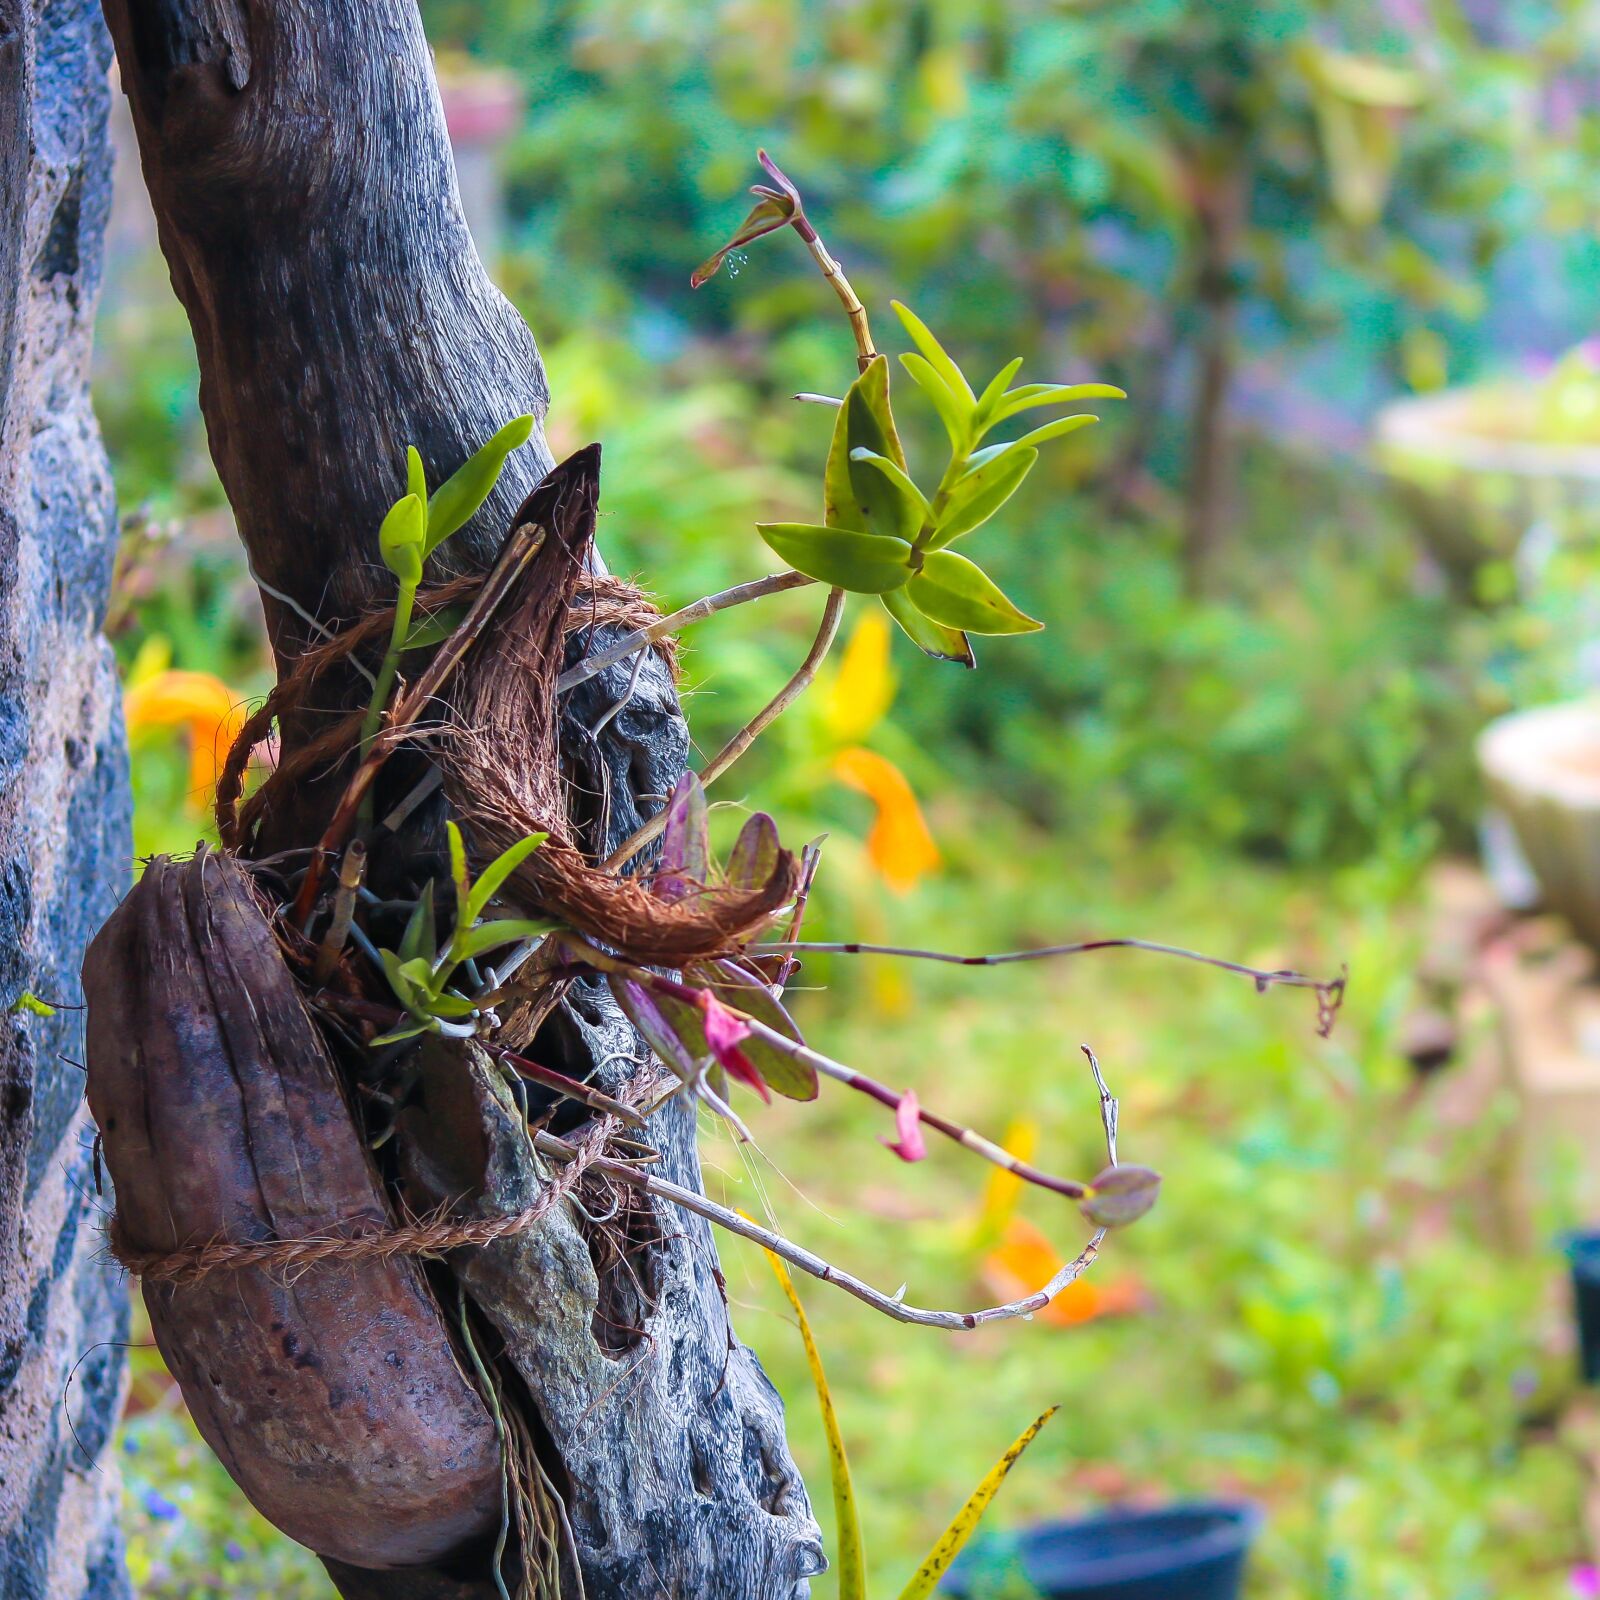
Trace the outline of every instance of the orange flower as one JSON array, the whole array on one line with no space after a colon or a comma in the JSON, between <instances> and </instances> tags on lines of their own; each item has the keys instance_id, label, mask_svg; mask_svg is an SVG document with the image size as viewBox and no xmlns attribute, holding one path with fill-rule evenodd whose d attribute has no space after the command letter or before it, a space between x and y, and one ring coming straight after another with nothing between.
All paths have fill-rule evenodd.
<instances>
[{"instance_id":1,"label":"orange flower","mask_svg":"<svg viewBox=\"0 0 1600 1600\"><path fill-rule=\"evenodd\" d=\"M212 792L222 763L245 717L244 701L217 677L209 673L168 669L141 676L136 673L124 693L124 709L130 736L151 728L180 727L187 731L190 742L189 791L198 803Z\"/></svg>"},{"instance_id":2,"label":"orange flower","mask_svg":"<svg viewBox=\"0 0 1600 1600\"><path fill-rule=\"evenodd\" d=\"M1007 1223L1002 1241L984 1260L983 1273L986 1286L998 1297L1008 1302L1038 1291L1066 1262L1037 1227L1022 1217L1014 1217ZM1074 1326L1103 1316L1125 1314L1140 1310L1145 1296L1136 1279L1125 1277L1104 1281L1091 1273L1066 1286L1038 1315L1041 1320L1060 1326Z\"/></svg>"},{"instance_id":3,"label":"orange flower","mask_svg":"<svg viewBox=\"0 0 1600 1600\"><path fill-rule=\"evenodd\" d=\"M892 889L905 892L915 887L923 875L939 866L940 855L910 785L898 768L884 757L862 747L851 747L839 753L831 764L835 774L844 784L870 797L878 811L866 841L868 856Z\"/></svg>"}]
</instances>

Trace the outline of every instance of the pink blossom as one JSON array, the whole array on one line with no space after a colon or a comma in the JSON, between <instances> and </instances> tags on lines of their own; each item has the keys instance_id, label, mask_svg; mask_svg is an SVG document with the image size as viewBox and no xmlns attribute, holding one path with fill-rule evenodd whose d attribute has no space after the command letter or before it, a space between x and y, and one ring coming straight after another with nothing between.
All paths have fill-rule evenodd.
<instances>
[{"instance_id":1,"label":"pink blossom","mask_svg":"<svg viewBox=\"0 0 1600 1600\"><path fill-rule=\"evenodd\" d=\"M914 1091L908 1089L898 1101L896 1108L896 1127L898 1136L896 1140L881 1139L882 1143L907 1163L923 1160L927 1153L920 1126L920 1106Z\"/></svg>"},{"instance_id":2,"label":"pink blossom","mask_svg":"<svg viewBox=\"0 0 1600 1600\"><path fill-rule=\"evenodd\" d=\"M1575 1600L1600 1600L1600 1568L1589 1563L1572 1568L1569 1577L1569 1588Z\"/></svg>"},{"instance_id":3,"label":"pink blossom","mask_svg":"<svg viewBox=\"0 0 1600 1600\"><path fill-rule=\"evenodd\" d=\"M701 990L698 994L698 1003L703 1015L703 1024L707 1043L714 1057L730 1076L753 1089L770 1105L770 1093L760 1073L739 1045L751 1035L751 1030L743 1018L721 1003L710 990Z\"/></svg>"}]
</instances>

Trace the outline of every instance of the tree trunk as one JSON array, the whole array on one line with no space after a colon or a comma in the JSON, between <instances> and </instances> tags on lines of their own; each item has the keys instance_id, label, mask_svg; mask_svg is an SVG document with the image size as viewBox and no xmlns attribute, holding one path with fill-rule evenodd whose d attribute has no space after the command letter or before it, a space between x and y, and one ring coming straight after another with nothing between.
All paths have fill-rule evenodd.
<instances>
[{"instance_id":1,"label":"tree trunk","mask_svg":"<svg viewBox=\"0 0 1600 1600\"><path fill-rule=\"evenodd\" d=\"M376 526L403 486L403 449L416 444L436 484L507 418L530 410L542 423L547 389L532 335L484 274L462 219L443 119L415 0L105 0L166 257L195 333L210 446L259 582L280 667L296 659L319 624L338 624L392 592L375 555ZM577 1216L559 1212L542 1231L480 1251L459 1273L499 1336L533 1411L552 1479L562 1486L589 1597L766 1600L802 1593L820 1562L818 1531L783 1437L781 1404L752 1355L731 1337L710 1232L692 1217L647 1217L643 1300L629 1297L630 1272L596 1272ZM573 692L562 727L585 731L616 701L630 704L574 757L606 769L610 844L642 820L640 796L668 793L687 756L687 737L667 673L652 657L629 693L629 671L617 667ZM643 1048L601 986L579 986L556 1022L567 1069L612 1085ZM518 504L551 465L541 432L514 454L490 503L447 548L456 567L481 570L492 558ZM692 1111L678 1103L651 1124L667 1176L699 1185ZM263 827L262 849L316 838L331 796L311 783ZM489 1592L485 1578L452 1570L408 1574L402 1592L419 1600ZM514 1209L535 1177L519 1153L504 1162L487 1201ZM397 1594L395 1576L329 1566L346 1596ZM293 721L281 731L286 756L321 723ZM342 687L324 683L313 718L324 715Z\"/></svg>"},{"instance_id":2,"label":"tree trunk","mask_svg":"<svg viewBox=\"0 0 1600 1600\"><path fill-rule=\"evenodd\" d=\"M88 353L110 189L106 75L110 53L95 0L0 0L0 1001L0 1593L13 1600L125 1595L117 1520L119 1481L106 1449L121 1393L127 1300L120 1273L101 1262L89 1125L82 1107L83 1012L68 1008L46 1017L16 1007L24 992L71 1007L79 1000L78 968L86 942L127 885L131 851L124 747L114 666L101 632L117 532L113 493L88 394Z\"/></svg>"},{"instance_id":3,"label":"tree trunk","mask_svg":"<svg viewBox=\"0 0 1600 1600\"><path fill-rule=\"evenodd\" d=\"M1190 410L1189 465L1185 487L1184 566L1189 593L1200 596L1210 588L1235 507L1235 470L1229 411L1236 357L1238 287L1235 281L1235 246L1246 193L1242 182L1222 180L1205 193L1199 207L1199 248L1195 274L1195 295L1198 326L1196 369Z\"/></svg>"}]
</instances>

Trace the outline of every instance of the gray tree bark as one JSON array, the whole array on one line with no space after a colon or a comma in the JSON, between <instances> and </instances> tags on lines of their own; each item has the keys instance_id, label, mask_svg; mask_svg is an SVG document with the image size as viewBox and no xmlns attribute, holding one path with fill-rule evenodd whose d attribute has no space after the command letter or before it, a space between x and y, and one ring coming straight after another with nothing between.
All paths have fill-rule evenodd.
<instances>
[{"instance_id":1,"label":"gray tree bark","mask_svg":"<svg viewBox=\"0 0 1600 1600\"><path fill-rule=\"evenodd\" d=\"M210 446L259 580L280 666L297 658L312 633L301 612L335 625L388 595L392 583L374 559L375 529L403 485L402 447L416 443L436 484L511 415L545 412L547 389L532 335L485 275L462 219L442 113L415 0L105 0L165 254L195 333ZM695 1218L645 1216L636 1255L619 1267L597 1268L576 1214L559 1213L542 1232L480 1252L460 1276L499 1335L536 1416L553 1480L562 1486L590 1600L773 1600L804 1593L821 1560L817 1528L783 1436L782 1406L753 1356L731 1336L710 1232ZM600 741L582 731L629 691L621 667L576 692L562 724L568 765L609 780L608 849L641 819L639 796L668 793L687 756L687 736L667 672L652 661ZM643 1050L603 987L579 988L556 1023L563 1066L609 1087ZM463 570L488 566L518 504L551 465L540 433L512 458L494 497L447 550ZM483 1102L481 1147L505 1156L474 1168L486 1207L515 1210L537 1182L491 1097ZM451 1597L492 1593L482 1572L369 1573L328 1563L346 1596ZM312 842L345 775L337 771L267 819L258 849ZM651 1125L667 1174L698 1184L692 1112L677 1104ZM322 683L316 711L282 729L285 754L326 724L315 720L361 685Z\"/></svg>"},{"instance_id":2,"label":"gray tree bark","mask_svg":"<svg viewBox=\"0 0 1600 1600\"><path fill-rule=\"evenodd\" d=\"M127 1296L118 1272L101 1264L88 1123L82 1105L83 1013L65 1008L49 1018L11 1010L24 991L71 1005L79 1000L78 970L85 944L127 885L131 853L124 747L113 663L99 630L108 596L116 532L113 488L88 399L88 353L111 180L107 132L109 46L95 0L0 0L0 1592L9 1600L111 1599L126 1593L117 1527L118 1476L106 1456L123 1378Z\"/></svg>"}]
</instances>

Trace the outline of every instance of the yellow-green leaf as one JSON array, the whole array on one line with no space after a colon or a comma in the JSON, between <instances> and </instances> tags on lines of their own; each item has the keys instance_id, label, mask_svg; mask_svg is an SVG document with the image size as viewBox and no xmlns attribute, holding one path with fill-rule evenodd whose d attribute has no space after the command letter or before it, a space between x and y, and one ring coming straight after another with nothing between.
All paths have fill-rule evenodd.
<instances>
[{"instance_id":1,"label":"yellow-green leaf","mask_svg":"<svg viewBox=\"0 0 1600 1600\"><path fill-rule=\"evenodd\" d=\"M762 540L792 568L821 582L857 593L883 593L904 585L911 576L911 546L904 540L861 531L791 523L757 524Z\"/></svg>"},{"instance_id":2,"label":"yellow-green leaf","mask_svg":"<svg viewBox=\"0 0 1600 1600\"><path fill-rule=\"evenodd\" d=\"M469 925L477 921L514 870L548 838L548 833L536 832L516 842L482 870L469 895L463 919Z\"/></svg>"},{"instance_id":3,"label":"yellow-green leaf","mask_svg":"<svg viewBox=\"0 0 1600 1600\"><path fill-rule=\"evenodd\" d=\"M482 505L495 486L510 452L529 441L534 425L533 415L522 415L506 423L438 488L427 507L425 555L429 553L470 519Z\"/></svg>"},{"instance_id":4,"label":"yellow-green leaf","mask_svg":"<svg viewBox=\"0 0 1600 1600\"><path fill-rule=\"evenodd\" d=\"M915 511L909 509L903 489L854 454L862 450L883 458L904 473L906 460L890 408L886 357L876 356L847 392L836 419L824 475L824 523L828 526L912 538L921 526Z\"/></svg>"},{"instance_id":5,"label":"yellow-green leaf","mask_svg":"<svg viewBox=\"0 0 1600 1600\"><path fill-rule=\"evenodd\" d=\"M783 1260L770 1252L766 1254L780 1285L796 1317L818 1399L828 1450L837 1532L837 1548L833 1564L837 1572L837 1600L866 1600L866 1573L860 1521L843 1437L819 1349L794 1286Z\"/></svg>"},{"instance_id":6,"label":"yellow-green leaf","mask_svg":"<svg viewBox=\"0 0 1600 1600\"><path fill-rule=\"evenodd\" d=\"M1059 1408L1051 1406L1018 1436L976 1488L924 1559L912 1579L901 1592L900 1600L923 1600L931 1594L975 1529L1012 1467Z\"/></svg>"},{"instance_id":7,"label":"yellow-green leaf","mask_svg":"<svg viewBox=\"0 0 1600 1600\"><path fill-rule=\"evenodd\" d=\"M879 596L885 609L916 646L925 654L935 659L949 661L968 668L976 667L975 655L965 633L936 622L919 611L909 598L906 589L898 589Z\"/></svg>"},{"instance_id":8,"label":"yellow-green leaf","mask_svg":"<svg viewBox=\"0 0 1600 1600\"><path fill-rule=\"evenodd\" d=\"M965 452L971 441L969 415L960 405L928 361L917 353L907 353L899 356L903 367L932 403L944 426L955 452Z\"/></svg>"},{"instance_id":9,"label":"yellow-green leaf","mask_svg":"<svg viewBox=\"0 0 1600 1600\"><path fill-rule=\"evenodd\" d=\"M976 403L976 398L963 373L925 324L903 303L892 300L891 305L923 355L965 414L969 416Z\"/></svg>"},{"instance_id":10,"label":"yellow-green leaf","mask_svg":"<svg viewBox=\"0 0 1600 1600\"><path fill-rule=\"evenodd\" d=\"M379 529L379 549L384 563L403 585L414 589L421 580L423 560L424 510L416 495L408 494L398 500L385 515Z\"/></svg>"},{"instance_id":11,"label":"yellow-green leaf","mask_svg":"<svg viewBox=\"0 0 1600 1600\"><path fill-rule=\"evenodd\" d=\"M1006 451L961 479L926 548L937 551L990 519L1014 493L1038 459L1037 449L1020 448Z\"/></svg>"},{"instance_id":12,"label":"yellow-green leaf","mask_svg":"<svg viewBox=\"0 0 1600 1600\"><path fill-rule=\"evenodd\" d=\"M1042 624L1022 613L975 563L951 551L941 550L928 553L921 571L911 579L906 593L924 615L946 626L981 635L1000 635L1033 632L1042 629Z\"/></svg>"}]
</instances>

